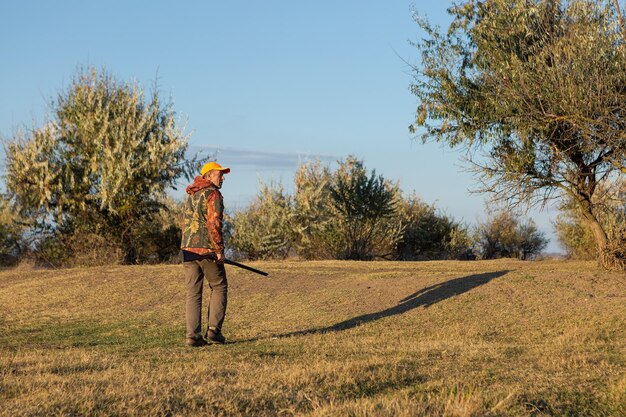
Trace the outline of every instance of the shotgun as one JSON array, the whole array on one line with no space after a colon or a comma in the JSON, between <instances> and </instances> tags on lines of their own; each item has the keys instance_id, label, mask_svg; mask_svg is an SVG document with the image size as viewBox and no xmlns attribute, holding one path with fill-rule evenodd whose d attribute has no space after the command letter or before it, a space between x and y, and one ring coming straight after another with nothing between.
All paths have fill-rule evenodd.
<instances>
[{"instance_id":1,"label":"shotgun","mask_svg":"<svg viewBox=\"0 0 626 417\"><path fill-rule=\"evenodd\" d=\"M238 262L227 259L224 259L224 263L238 267L264 276L268 276L270 274L268 273L243 264Z\"/></svg>"},{"instance_id":2,"label":"shotgun","mask_svg":"<svg viewBox=\"0 0 626 417\"><path fill-rule=\"evenodd\" d=\"M217 261L215 255L211 253L204 255L195 254L195 253L183 250L182 249L183 261L190 261L206 259L213 261ZM229 259L224 259L224 263L244 269L268 277L269 273L260 270Z\"/></svg>"}]
</instances>

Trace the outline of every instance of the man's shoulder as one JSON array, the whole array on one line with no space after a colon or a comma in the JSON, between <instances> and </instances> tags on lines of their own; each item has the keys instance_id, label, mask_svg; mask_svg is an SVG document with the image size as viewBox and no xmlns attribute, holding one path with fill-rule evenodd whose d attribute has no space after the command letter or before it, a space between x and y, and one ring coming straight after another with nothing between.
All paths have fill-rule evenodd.
<instances>
[{"instance_id":1,"label":"man's shoulder","mask_svg":"<svg viewBox=\"0 0 626 417\"><path fill-rule=\"evenodd\" d=\"M216 189L218 188L212 187L206 187L204 188L199 190L192 196L197 197L202 197L207 198L211 196L217 191L218 195L220 191Z\"/></svg>"},{"instance_id":2,"label":"man's shoulder","mask_svg":"<svg viewBox=\"0 0 626 417\"><path fill-rule=\"evenodd\" d=\"M219 189L215 187L210 187L210 193L207 194L208 197L223 199L223 197Z\"/></svg>"}]
</instances>

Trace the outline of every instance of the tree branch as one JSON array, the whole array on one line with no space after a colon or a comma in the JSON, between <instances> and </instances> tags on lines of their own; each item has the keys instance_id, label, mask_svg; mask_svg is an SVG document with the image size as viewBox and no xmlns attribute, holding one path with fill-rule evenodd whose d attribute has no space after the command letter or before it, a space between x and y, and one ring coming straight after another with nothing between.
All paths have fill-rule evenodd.
<instances>
[{"instance_id":1,"label":"tree branch","mask_svg":"<svg viewBox=\"0 0 626 417\"><path fill-rule=\"evenodd\" d=\"M620 25L621 32L624 39L626 42L626 27L625 27L618 0L614 0L614 3L618 17L618 18Z\"/></svg>"}]
</instances>

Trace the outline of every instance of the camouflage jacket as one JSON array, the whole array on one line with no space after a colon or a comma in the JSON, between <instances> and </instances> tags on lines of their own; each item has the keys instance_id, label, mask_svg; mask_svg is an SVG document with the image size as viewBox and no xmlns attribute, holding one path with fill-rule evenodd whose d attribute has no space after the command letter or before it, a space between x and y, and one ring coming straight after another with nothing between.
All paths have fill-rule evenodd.
<instances>
[{"instance_id":1,"label":"camouflage jacket","mask_svg":"<svg viewBox=\"0 0 626 417\"><path fill-rule=\"evenodd\" d=\"M222 228L224 207L222 194L212 183L198 176L191 185L185 189L188 195L183 209L182 224L182 236L181 249L203 255L209 253L223 253L224 248Z\"/></svg>"}]
</instances>

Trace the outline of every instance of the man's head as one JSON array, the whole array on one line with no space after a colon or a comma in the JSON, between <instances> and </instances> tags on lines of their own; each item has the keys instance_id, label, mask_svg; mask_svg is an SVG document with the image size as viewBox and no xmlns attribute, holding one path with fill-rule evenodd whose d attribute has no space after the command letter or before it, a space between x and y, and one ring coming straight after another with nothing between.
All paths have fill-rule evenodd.
<instances>
[{"instance_id":1,"label":"man's head","mask_svg":"<svg viewBox=\"0 0 626 417\"><path fill-rule=\"evenodd\" d=\"M215 162L209 162L203 166L201 170L201 175L212 183L218 188L221 188L224 178L224 174L230 173L230 168L226 168L222 166Z\"/></svg>"}]
</instances>

